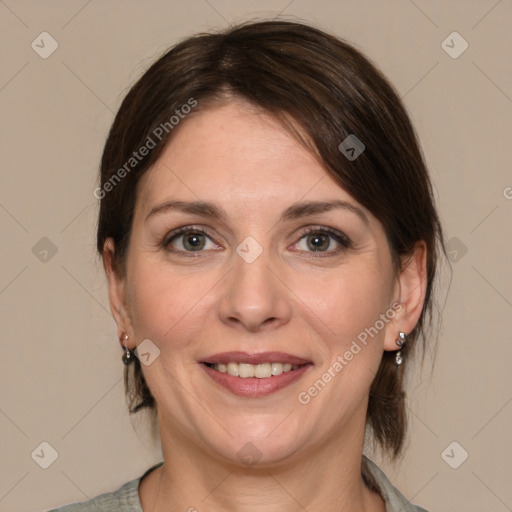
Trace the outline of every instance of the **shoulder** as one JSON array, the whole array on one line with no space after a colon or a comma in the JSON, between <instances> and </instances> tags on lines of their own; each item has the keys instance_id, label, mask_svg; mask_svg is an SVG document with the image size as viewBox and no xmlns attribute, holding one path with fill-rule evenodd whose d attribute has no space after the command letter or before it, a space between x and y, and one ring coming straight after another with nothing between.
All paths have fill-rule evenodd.
<instances>
[{"instance_id":1,"label":"shoulder","mask_svg":"<svg viewBox=\"0 0 512 512\"><path fill-rule=\"evenodd\" d=\"M103 512L112 512L116 511L123 512L141 512L140 505L137 509L138 493L138 479L126 483L115 491L102 494L95 497L89 500L64 506L48 512L89 512L101 510Z\"/></svg>"},{"instance_id":2,"label":"shoulder","mask_svg":"<svg viewBox=\"0 0 512 512\"><path fill-rule=\"evenodd\" d=\"M101 494L87 501L74 503L55 509L50 510L47 512L97 512L101 510L101 512L143 512L142 509L138 492L140 480L151 471L162 465L162 461L150 468L141 476L124 484L115 491Z\"/></svg>"},{"instance_id":3,"label":"shoulder","mask_svg":"<svg viewBox=\"0 0 512 512\"><path fill-rule=\"evenodd\" d=\"M363 456L363 472L366 470L373 478L386 504L386 512L428 512L427 510L419 506L413 504L408 500L401 493L389 480L384 473L375 463L365 456Z\"/></svg>"},{"instance_id":4,"label":"shoulder","mask_svg":"<svg viewBox=\"0 0 512 512\"><path fill-rule=\"evenodd\" d=\"M95 497L89 500L64 506L48 512L96 512L100 510L103 512L142 512L138 495L138 485L140 478L139 478L126 483L115 491L102 494Z\"/></svg>"}]
</instances>

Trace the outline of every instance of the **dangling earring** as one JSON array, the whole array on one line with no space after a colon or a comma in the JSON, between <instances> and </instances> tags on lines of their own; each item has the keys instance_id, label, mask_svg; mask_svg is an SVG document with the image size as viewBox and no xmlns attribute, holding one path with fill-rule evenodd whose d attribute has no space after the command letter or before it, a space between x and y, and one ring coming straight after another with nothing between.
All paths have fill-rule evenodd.
<instances>
[{"instance_id":1,"label":"dangling earring","mask_svg":"<svg viewBox=\"0 0 512 512\"><path fill-rule=\"evenodd\" d=\"M124 349L125 351L122 356L122 360L125 365L128 365L134 361L134 359L132 351L125 345L124 345L123 341L127 341L129 337L128 336L127 334L124 334L120 340L121 345Z\"/></svg>"},{"instance_id":2,"label":"dangling earring","mask_svg":"<svg viewBox=\"0 0 512 512\"><path fill-rule=\"evenodd\" d=\"M396 357L395 361L397 366L401 365L403 361L403 358L401 353L401 349L406 342L406 335L405 333L400 331L398 335L400 337L396 340L396 344L401 348L396 352Z\"/></svg>"}]
</instances>

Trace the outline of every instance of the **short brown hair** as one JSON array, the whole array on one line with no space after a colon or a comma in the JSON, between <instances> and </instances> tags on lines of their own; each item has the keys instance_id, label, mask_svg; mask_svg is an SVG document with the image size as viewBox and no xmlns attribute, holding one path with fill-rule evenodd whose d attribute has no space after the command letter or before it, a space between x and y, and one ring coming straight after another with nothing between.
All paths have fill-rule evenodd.
<instances>
[{"instance_id":1,"label":"short brown hair","mask_svg":"<svg viewBox=\"0 0 512 512\"><path fill-rule=\"evenodd\" d=\"M241 98L274 116L319 158L326 170L340 185L381 222L386 234L396 271L400 271L402 256L410 255L416 242L424 241L427 248L427 277L425 301L420 318L402 350L405 363L396 367L394 352L384 352L379 369L371 385L366 423L374 439L393 460L402 452L407 426L404 385L404 367L408 366L414 347L421 338L424 351L432 321L433 287L440 247L444 250L442 227L435 208L432 187L415 132L399 96L377 68L357 50L345 41L305 24L285 21L264 21L238 25L217 33L199 34L184 40L169 50L148 69L127 94L112 125L104 150L101 163L101 191L110 180L110 191L102 193L97 234L97 249L102 256L105 239L112 236L115 246L115 268L122 276L130 237L138 181L156 160L174 133L168 122L175 112L192 99L198 103L197 111L230 98ZM139 360L125 368L125 389L131 414L143 408L156 409L156 403L145 381ZM160 126L168 126L167 130L160 130L158 144L115 183L111 179ZM352 133L365 145L364 152L354 160L347 159L338 146ZM307 135L308 141L294 131L290 119L297 123Z\"/></svg>"}]
</instances>

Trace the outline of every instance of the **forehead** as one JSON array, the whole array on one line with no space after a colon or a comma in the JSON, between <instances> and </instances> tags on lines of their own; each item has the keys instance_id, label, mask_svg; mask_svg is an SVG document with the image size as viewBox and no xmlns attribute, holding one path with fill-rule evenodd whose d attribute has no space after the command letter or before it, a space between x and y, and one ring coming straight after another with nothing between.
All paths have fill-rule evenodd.
<instances>
[{"instance_id":1,"label":"forehead","mask_svg":"<svg viewBox=\"0 0 512 512\"><path fill-rule=\"evenodd\" d=\"M184 120L153 167L145 173L138 187L139 205L145 211L149 211L156 204L175 196L188 201L206 200L223 204L227 203L239 211L259 213L263 211L282 209L291 203L303 200L312 200L338 199L358 204L332 177L310 151L301 144L272 116L242 102L235 101L225 105L196 112ZM370 217L370 213L359 205Z\"/></svg>"}]
</instances>

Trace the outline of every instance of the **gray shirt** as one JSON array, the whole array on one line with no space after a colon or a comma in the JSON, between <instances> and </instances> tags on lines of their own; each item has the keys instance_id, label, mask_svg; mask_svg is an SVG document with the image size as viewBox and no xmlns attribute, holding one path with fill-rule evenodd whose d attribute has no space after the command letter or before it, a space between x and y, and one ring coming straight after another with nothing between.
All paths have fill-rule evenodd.
<instances>
[{"instance_id":1,"label":"gray shirt","mask_svg":"<svg viewBox=\"0 0 512 512\"><path fill-rule=\"evenodd\" d=\"M140 477L124 484L118 490L99 495L92 499L84 502L76 503L48 511L49 512L143 512L139 497L138 490L139 482L150 472L163 464L163 461L151 467ZM372 483L378 487L378 491L384 499L386 506L386 512L428 512L427 510L418 506L412 504L393 486L384 473L373 461L363 455L363 463L367 471L374 481Z\"/></svg>"}]
</instances>

